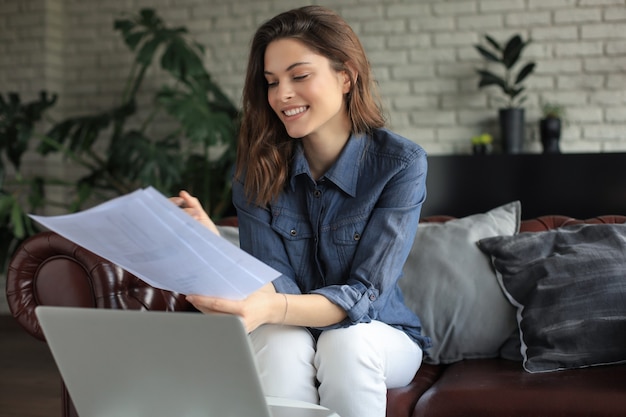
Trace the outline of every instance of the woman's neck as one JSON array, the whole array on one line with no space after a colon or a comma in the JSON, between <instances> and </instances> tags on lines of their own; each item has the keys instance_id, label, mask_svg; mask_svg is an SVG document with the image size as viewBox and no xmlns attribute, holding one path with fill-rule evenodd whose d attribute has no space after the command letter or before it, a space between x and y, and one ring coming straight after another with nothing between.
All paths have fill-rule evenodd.
<instances>
[{"instance_id":1,"label":"woman's neck","mask_svg":"<svg viewBox=\"0 0 626 417\"><path fill-rule=\"evenodd\" d=\"M308 162L311 174L315 180L320 179L336 161L350 137L349 130L342 133L337 133L331 137L327 136L323 138L317 135L309 136L302 139L303 147L305 156Z\"/></svg>"}]
</instances>

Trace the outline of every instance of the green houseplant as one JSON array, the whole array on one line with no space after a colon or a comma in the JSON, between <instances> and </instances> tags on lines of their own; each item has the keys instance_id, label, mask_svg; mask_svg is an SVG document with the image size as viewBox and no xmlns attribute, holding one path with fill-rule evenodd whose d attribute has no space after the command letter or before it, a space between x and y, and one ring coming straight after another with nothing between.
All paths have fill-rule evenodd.
<instances>
[{"instance_id":1,"label":"green houseplant","mask_svg":"<svg viewBox=\"0 0 626 417\"><path fill-rule=\"evenodd\" d=\"M524 64L519 68L522 53L530 41L525 41L517 34L511 37L503 46L489 35L485 35L486 46L478 44L474 46L488 64L495 64L499 69L498 74L487 68L477 70L479 77L479 88L498 86L505 100L499 111L499 117L504 153L521 153L524 137L524 110L521 106L526 99L524 82L535 69L535 62L529 62Z\"/></svg>"},{"instance_id":2,"label":"green houseplant","mask_svg":"<svg viewBox=\"0 0 626 417\"><path fill-rule=\"evenodd\" d=\"M39 178L25 178L21 172L23 156L28 149L29 142L34 134L37 124L43 119L45 111L56 103L56 96L49 96L43 91L37 100L27 103L22 102L19 95L15 93L11 93L6 96L0 95L0 268L4 269L7 258L24 238L34 233L34 228L24 210L25 204L29 208L40 207L43 203L43 181Z\"/></svg>"},{"instance_id":3,"label":"green houseplant","mask_svg":"<svg viewBox=\"0 0 626 417\"><path fill-rule=\"evenodd\" d=\"M542 107L542 117L539 123L540 133L540 137L543 148L543 153L560 153L560 142L562 125L565 120L565 108L560 104L547 102Z\"/></svg>"},{"instance_id":4,"label":"green houseplant","mask_svg":"<svg viewBox=\"0 0 626 417\"><path fill-rule=\"evenodd\" d=\"M37 101L22 103L18 93L0 94L0 207L2 245L0 249L0 266L4 269L7 260L19 242L35 231L26 213L53 206L72 212L148 185L153 186L168 196L184 187L199 198L209 213L216 219L228 214L230 209L230 178L236 150L236 138L239 122L239 111L213 80L203 65L203 47L190 39L184 27L171 28L151 9L142 9L139 13L115 20L114 26L135 58L126 80L123 94L112 108L91 114L72 117L56 122L44 133L37 132L36 127L56 101L56 97L43 92ZM44 159L53 154L62 154L68 164L76 164L86 173L77 180L59 177L27 176L22 174L21 158L30 149L41 154ZM138 96L149 68L156 65L170 76L170 82L156 91L151 102L139 108ZM46 190L46 185L66 187L71 198L54 201ZM169 119L168 129L152 127L155 121Z\"/></svg>"}]
</instances>

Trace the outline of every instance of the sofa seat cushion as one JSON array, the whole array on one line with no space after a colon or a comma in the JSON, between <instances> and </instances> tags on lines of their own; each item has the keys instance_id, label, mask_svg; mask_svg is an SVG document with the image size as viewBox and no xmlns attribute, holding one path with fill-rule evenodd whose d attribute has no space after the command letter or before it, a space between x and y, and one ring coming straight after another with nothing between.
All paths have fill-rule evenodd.
<instances>
[{"instance_id":1,"label":"sofa seat cushion","mask_svg":"<svg viewBox=\"0 0 626 417\"><path fill-rule=\"evenodd\" d=\"M502 359L483 359L477 360L462 361L448 366L434 385L418 400L412 417L450 417L454 416L491 417L541 417L545 416L596 417L623 416L626 409L626 390L625 365L616 365L579 369L553 373L532 374L524 371L519 363Z\"/></svg>"},{"instance_id":2,"label":"sofa seat cushion","mask_svg":"<svg viewBox=\"0 0 626 417\"><path fill-rule=\"evenodd\" d=\"M387 393L387 416L391 417L404 416L410 416L418 399L429 389L440 376L444 368L443 366L427 364L423 363L411 382L407 385L403 387L389 389Z\"/></svg>"}]
</instances>

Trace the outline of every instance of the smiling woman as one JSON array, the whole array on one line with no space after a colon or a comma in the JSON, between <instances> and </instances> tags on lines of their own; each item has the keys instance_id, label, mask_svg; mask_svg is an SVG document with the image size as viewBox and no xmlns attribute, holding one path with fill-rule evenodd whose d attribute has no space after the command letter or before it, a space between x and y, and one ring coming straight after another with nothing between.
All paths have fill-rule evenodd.
<instances>
[{"instance_id":1,"label":"smiling woman","mask_svg":"<svg viewBox=\"0 0 626 417\"><path fill-rule=\"evenodd\" d=\"M336 156L337 149L341 149L349 137L351 126L344 104L344 95L349 92L351 82L346 70L335 71L326 57L315 53L298 40L286 38L277 40L268 45L265 55L265 74L268 81L268 102L285 126L289 136L293 138L308 138L303 143L306 149L314 142L325 141L332 147L325 155ZM319 156L321 175L335 160L325 160L324 156Z\"/></svg>"},{"instance_id":2,"label":"smiling woman","mask_svg":"<svg viewBox=\"0 0 626 417\"><path fill-rule=\"evenodd\" d=\"M233 188L233 202L238 212L240 247L282 273L270 284L240 301L192 295L187 299L203 312L219 312L240 315L249 331L266 395L319 403L345 417L385 417L387 389L408 385L421 364L424 349L429 347L430 339L422 334L420 320L405 304L397 283L413 241L425 195L426 153L420 146L384 128L385 121L375 92L370 67L359 39L343 19L328 8L309 6L282 13L262 25L253 37L243 97L243 111Z\"/></svg>"}]
</instances>

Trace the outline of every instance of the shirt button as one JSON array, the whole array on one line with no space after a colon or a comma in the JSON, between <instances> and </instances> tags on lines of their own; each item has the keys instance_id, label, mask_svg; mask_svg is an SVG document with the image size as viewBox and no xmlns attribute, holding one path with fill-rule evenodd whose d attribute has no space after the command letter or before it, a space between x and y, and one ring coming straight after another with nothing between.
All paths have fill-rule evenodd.
<instances>
[{"instance_id":1,"label":"shirt button","mask_svg":"<svg viewBox=\"0 0 626 417\"><path fill-rule=\"evenodd\" d=\"M297 231L294 229L293 228L290 232L291 237L292 236L296 236L297 235Z\"/></svg>"},{"instance_id":2,"label":"shirt button","mask_svg":"<svg viewBox=\"0 0 626 417\"><path fill-rule=\"evenodd\" d=\"M374 294L370 294L369 298L371 302L372 301L375 301L376 297Z\"/></svg>"},{"instance_id":3,"label":"shirt button","mask_svg":"<svg viewBox=\"0 0 626 417\"><path fill-rule=\"evenodd\" d=\"M353 238L355 241L359 241L361 236L359 233L355 233L353 237Z\"/></svg>"},{"instance_id":4,"label":"shirt button","mask_svg":"<svg viewBox=\"0 0 626 417\"><path fill-rule=\"evenodd\" d=\"M319 190L315 190L314 193L313 192L315 198L320 198L322 194L323 193Z\"/></svg>"}]
</instances>

